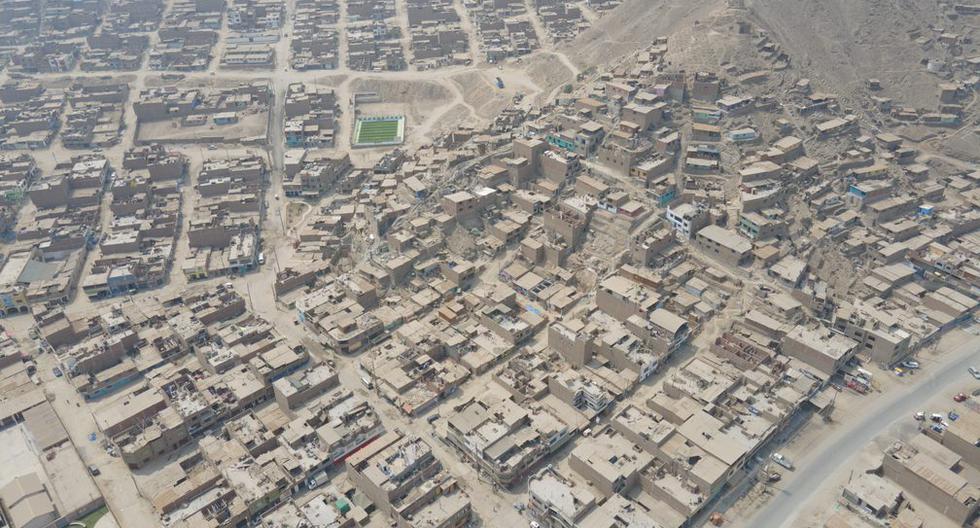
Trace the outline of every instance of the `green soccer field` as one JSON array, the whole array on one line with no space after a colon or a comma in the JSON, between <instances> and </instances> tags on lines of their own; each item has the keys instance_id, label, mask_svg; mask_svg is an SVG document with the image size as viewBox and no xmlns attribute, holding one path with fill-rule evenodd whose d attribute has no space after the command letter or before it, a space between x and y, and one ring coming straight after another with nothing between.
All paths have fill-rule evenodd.
<instances>
[{"instance_id":1,"label":"green soccer field","mask_svg":"<svg viewBox=\"0 0 980 528\"><path fill-rule=\"evenodd\" d=\"M378 145L400 143L402 140L402 118L393 118L389 119L366 119L358 120L356 127L355 140L355 145Z\"/></svg>"},{"instance_id":2,"label":"green soccer field","mask_svg":"<svg viewBox=\"0 0 980 528\"><path fill-rule=\"evenodd\" d=\"M361 128L358 138L358 142L365 143L373 143L393 141L397 137L398 125L397 121L374 121L372 122L363 122Z\"/></svg>"}]
</instances>

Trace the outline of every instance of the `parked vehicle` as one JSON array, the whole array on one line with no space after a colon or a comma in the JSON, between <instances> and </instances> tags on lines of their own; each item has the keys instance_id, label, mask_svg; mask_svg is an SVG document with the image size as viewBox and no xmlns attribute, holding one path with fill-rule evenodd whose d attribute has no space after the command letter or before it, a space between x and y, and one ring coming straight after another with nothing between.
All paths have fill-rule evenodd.
<instances>
[{"instance_id":1,"label":"parked vehicle","mask_svg":"<svg viewBox=\"0 0 980 528\"><path fill-rule=\"evenodd\" d=\"M100 472L99 468L94 465L89 465L88 468L89 473L93 476L99 476L101 472Z\"/></svg>"},{"instance_id":2,"label":"parked vehicle","mask_svg":"<svg viewBox=\"0 0 980 528\"><path fill-rule=\"evenodd\" d=\"M942 421L943 420L943 416L941 414L937 413L933 413L930 417L931 421L938 423Z\"/></svg>"},{"instance_id":3,"label":"parked vehicle","mask_svg":"<svg viewBox=\"0 0 980 528\"><path fill-rule=\"evenodd\" d=\"M975 379L980 380L980 370L974 367L971 367L968 369L970 373Z\"/></svg>"},{"instance_id":4,"label":"parked vehicle","mask_svg":"<svg viewBox=\"0 0 980 528\"><path fill-rule=\"evenodd\" d=\"M901 363L901 366L907 369L918 369L921 367L920 366L919 362L912 360L906 360Z\"/></svg>"},{"instance_id":5,"label":"parked vehicle","mask_svg":"<svg viewBox=\"0 0 980 528\"><path fill-rule=\"evenodd\" d=\"M914 413L914 419L917 421L921 421L925 420L925 413L921 411Z\"/></svg>"},{"instance_id":6,"label":"parked vehicle","mask_svg":"<svg viewBox=\"0 0 980 528\"><path fill-rule=\"evenodd\" d=\"M957 393L953 398L954 401L958 402L962 402L966 400L967 396L963 393Z\"/></svg>"},{"instance_id":7,"label":"parked vehicle","mask_svg":"<svg viewBox=\"0 0 980 528\"><path fill-rule=\"evenodd\" d=\"M859 378L852 378L847 381L847 387L851 389L860 394L866 394L869 389L868 384Z\"/></svg>"},{"instance_id":8,"label":"parked vehicle","mask_svg":"<svg viewBox=\"0 0 980 528\"><path fill-rule=\"evenodd\" d=\"M53 375L56 377L61 377L63 374L62 370L58 367L54 367L52 370Z\"/></svg>"},{"instance_id":9,"label":"parked vehicle","mask_svg":"<svg viewBox=\"0 0 980 528\"><path fill-rule=\"evenodd\" d=\"M783 455L779 453L773 453L771 456L772 461L781 466L789 470L793 470L794 467L791 461Z\"/></svg>"},{"instance_id":10,"label":"parked vehicle","mask_svg":"<svg viewBox=\"0 0 980 528\"><path fill-rule=\"evenodd\" d=\"M958 414L950 410L947 416L948 417L950 421L955 421L959 418Z\"/></svg>"},{"instance_id":11,"label":"parked vehicle","mask_svg":"<svg viewBox=\"0 0 980 528\"><path fill-rule=\"evenodd\" d=\"M762 474L768 483L778 482L782 477L781 473L777 470L773 468L767 463L762 469Z\"/></svg>"}]
</instances>

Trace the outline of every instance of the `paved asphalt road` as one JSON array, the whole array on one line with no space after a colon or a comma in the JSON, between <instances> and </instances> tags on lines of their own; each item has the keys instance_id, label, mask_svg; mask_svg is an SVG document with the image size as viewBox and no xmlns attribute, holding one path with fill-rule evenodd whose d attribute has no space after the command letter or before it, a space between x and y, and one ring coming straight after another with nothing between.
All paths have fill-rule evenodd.
<instances>
[{"instance_id":1,"label":"paved asphalt road","mask_svg":"<svg viewBox=\"0 0 980 528\"><path fill-rule=\"evenodd\" d=\"M932 372L922 372L919 379L911 385L899 388L891 395L886 394L868 408L861 420L848 425L831 436L821 450L808 457L803 466L796 469L796 474L768 504L747 522L739 524L756 528L780 528L793 526L793 521L811 497L835 471L844 465L878 435L896 421L909 416L920 409L921 404L937 394L969 379L968 367L976 365L980 368L980 342L974 337L950 352L940 368Z\"/></svg>"}]
</instances>

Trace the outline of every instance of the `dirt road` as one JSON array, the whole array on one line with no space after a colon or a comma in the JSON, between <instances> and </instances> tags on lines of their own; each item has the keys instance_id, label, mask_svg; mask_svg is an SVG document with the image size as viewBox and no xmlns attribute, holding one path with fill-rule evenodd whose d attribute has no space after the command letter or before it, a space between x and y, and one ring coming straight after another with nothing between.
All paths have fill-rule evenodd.
<instances>
[{"instance_id":1,"label":"dirt road","mask_svg":"<svg viewBox=\"0 0 980 528\"><path fill-rule=\"evenodd\" d=\"M794 521L811 499L839 471L846 469L853 458L879 434L899 419L910 416L919 409L922 404L936 394L945 391L969 378L968 368L980 362L980 343L974 337L947 353L933 371L920 374L921 378L912 384L882 395L879 399L864 408L861 416L851 416L841 429L824 441L822 449L816 450L804 459L795 461L798 467L791 477L784 480L780 492L761 510L749 519L734 523L735 527L776 528L795 526Z\"/></svg>"}]
</instances>

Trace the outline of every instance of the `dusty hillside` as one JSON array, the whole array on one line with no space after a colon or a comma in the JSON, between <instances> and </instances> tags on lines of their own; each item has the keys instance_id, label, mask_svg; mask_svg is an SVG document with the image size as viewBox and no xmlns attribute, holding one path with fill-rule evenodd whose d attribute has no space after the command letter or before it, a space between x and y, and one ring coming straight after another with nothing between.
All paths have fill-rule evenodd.
<instances>
[{"instance_id":1,"label":"dusty hillside","mask_svg":"<svg viewBox=\"0 0 980 528\"><path fill-rule=\"evenodd\" d=\"M750 0L747 4L751 12L750 18L773 36L793 57L798 66L827 88L842 94L858 88L867 79L873 76L882 80L888 95L910 104L929 104L935 91L935 77L930 78L920 63L927 55L928 46L916 42L911 32L918 30L928 34L928 25L942 25L936 14L940 12L937 0Z\"/></svg>"},{"instance_id":2,"label":"dusty hillside","mask_svg":"<svg viewBox=\"0 0 980 528\"><path fill-rule=\"evenodd\" d=\"M673 64L681 65L689 71L719 71L731 68L729 73L773 70L777 61L763 56L757 46L758 37L750 30L743 33L739 31L740 23L745 21L747 12L720 8L698 19L695 23L674 28L669 38L669 50L665 58Z\"/></svg>"},{"instance_id":3,"label":"dusty hillside","mask_svg":"<svg viewBox=\"0 0 980 528\"><path fill-rule=\"evenodd\" d=\"M464 101L471 105L475 114L482 119L490 119L511 104L511 96L506 91L498 89L494 86L493 81L481 72L470 71L452 76L450 80L456 84Z\"/></svg>"},{"instance_id":4,"label":"dusty hillside","mask_svg":"<svg viewBox=\"0 0 980 528\"><path fill-rule=\"evenodd\" d=\"M583 33L574 41L565 47L566 54L582 69L596 65L600 66L614 63L618 58L649 45L659 36L669 36L675 33L678 29L693 26L698 19L706 16L717 7L725 5L725 0L625 0L622 5L601 19L591 28Z\"/></svg>"},{"instance_id":5,"label":"dusty hillside","mask_svg":"<svg viewBox=\"0 0 980 528\"><path fill-rule=\"evenodd\" d=\"M671 58L692 68L717 68L719 63L730 62L748 68L741 59L746 57L739 48L751 42L729 40L730 31L723 26L735 19L746 19L757 29L765 30L788 53L799 72L827 90L845 96L858 89L868 77L880 78L885 88L882 95L911 106L935 106L936 77L926 72L921 61L943 55L930 28L943 28L968 34L976 41L979 36L943 16L939 0L745 0L746 10L727 10L728 0L626 0L620 7L601 19L564 51L582 69L595 65L603 65L648 45L659 36L670 36Z\"/></svg>"}]
</instances>

